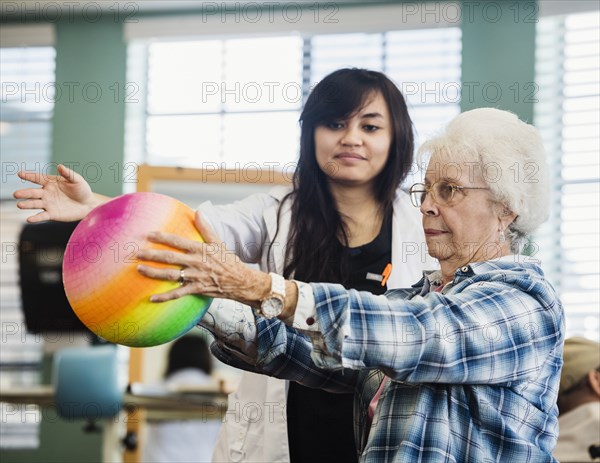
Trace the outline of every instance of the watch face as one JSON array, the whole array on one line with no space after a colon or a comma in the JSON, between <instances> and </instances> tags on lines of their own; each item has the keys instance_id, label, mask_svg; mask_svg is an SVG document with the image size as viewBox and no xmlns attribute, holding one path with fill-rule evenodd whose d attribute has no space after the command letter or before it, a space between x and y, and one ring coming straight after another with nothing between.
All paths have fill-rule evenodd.
<instances>
[{"instance_id":1,"label":"watch face","mask_svg":"<svg viewBox=\"0 0 600 463\"><path fill-rule=\"evenodd\" d=\"M261 305L261 311L265 318L272 318L277 316L282 313L284 306L284 302L280 299L272 297L263 301Z\"/></svg>"}]
</instances>

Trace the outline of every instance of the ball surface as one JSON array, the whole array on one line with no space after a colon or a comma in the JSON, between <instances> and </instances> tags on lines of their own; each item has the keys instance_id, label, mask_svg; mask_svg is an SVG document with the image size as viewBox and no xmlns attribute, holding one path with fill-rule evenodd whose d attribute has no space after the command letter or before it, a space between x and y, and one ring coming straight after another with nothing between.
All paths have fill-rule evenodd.
<instances>
[{"instance_id":1,"label":"ball surface","mask_svg":"<svg viewBox=\"0 0 600 463\"><path fill-rule=\"evenodd\" d=\"M146 237L151 231L162 231L198 241L204 241L194 225L194 212L186 205L168 196L149 192L127 194L111 200L93 210L78 224L68 242L63 260L63 279L66 295L76 315L95 334L111 342L134 347L149 347L169 342L183 335L198 323L210 305L211 298L193 295L188 295L175 300L159 303L150 302L149 296L178 288L177 282L155 280L141 275L137 270L137 252L143 248L170 249L165 246L149 242ZM151 263L156 266L169 267L173 266Z\"/></svg>"}]
</instances>

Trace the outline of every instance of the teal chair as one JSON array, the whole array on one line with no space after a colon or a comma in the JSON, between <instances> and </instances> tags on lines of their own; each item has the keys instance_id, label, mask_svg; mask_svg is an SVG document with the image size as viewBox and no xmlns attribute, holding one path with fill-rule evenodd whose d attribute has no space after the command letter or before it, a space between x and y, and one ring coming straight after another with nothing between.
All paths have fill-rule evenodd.
<instances>
[{"instance_id":1,"label":"teal chair","mask_svg":"<svg viewBox=\"0 0 600 463\"><path fill-rule=\"evenodd\" d=\"M59 351L55 354L53 362L53 380L57 413L63 418L68 420L83 419L93 422L97 420L117 417L122 407L125 388L119 384L118 375L118 363L116 346L110 345L75 348L67 348Z\"/></svg>"}]
</instances>

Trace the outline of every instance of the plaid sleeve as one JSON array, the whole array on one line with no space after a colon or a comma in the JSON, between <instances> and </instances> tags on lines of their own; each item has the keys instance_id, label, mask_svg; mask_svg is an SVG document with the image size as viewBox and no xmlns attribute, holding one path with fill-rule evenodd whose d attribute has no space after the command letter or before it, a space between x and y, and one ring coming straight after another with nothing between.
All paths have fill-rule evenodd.
<instances>
[{"instance_id":1,"label":"plaid sleeve","mask_svg":"<svg viewBox=\"0 0 600 463\"><path fill-rule=\"evenodd\" d=\"M536 376L541 370L543 363L549 360L561 341L562 309L553 289L541 279L536 280L520 272L492 272L484 275L476 275L458 284L447 294L433 293L407 300L395 296L393 292L385 297L345 289L339 285L312 284L316 303L317 318L322 332L322 343L329 357L325 364L320 356L313 356L316 365L345 367L355 369L380 369L393 379L409 382L434 382L441 383L500 384Z\"/></svg>"},{"instance_id":2,"label":"plaid sleeve","mask_svg":"<svg viewBox=\"0 0 600 463\"><path fill-rule=\"evenodd\" d=\"M265 319L261 317L256 317L257 345L257 362L253 370L267 375L298 382L309 387L322 389L332 392L353 392L357 377L359 372L340 368L330 369L317 366L312 357L313 349L309 338L293 328L286 325L278 319Z\"/></svg>"}]
</instances>

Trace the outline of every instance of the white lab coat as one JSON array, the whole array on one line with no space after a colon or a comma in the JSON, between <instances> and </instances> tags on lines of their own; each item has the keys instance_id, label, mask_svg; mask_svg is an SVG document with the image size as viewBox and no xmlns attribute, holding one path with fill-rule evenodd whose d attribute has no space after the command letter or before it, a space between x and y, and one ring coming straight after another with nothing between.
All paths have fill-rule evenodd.
<instances>
[{"instance_id":1,"label":"white lab coat","mask_svg":"<svg viewBox=\"0 0 600 463\"><path fill-rule=\"evenodd\" d=\"M248 372L244 372L237 391L229 395L228 410L224 419L213 455L213 462L289 462L286 414L288 381ZM270 270L282 274L290 222L290 201L286 201L282 210L279 234L275 237L277 225L277 210L280 202L290 190L284 187L277 187L268 194L258 194L226 206L215 206L209 202L201 204L199 211L229 248L235 250L245 262L258 263L261 270L267 270L267 262L271 263ZM437 264L427 255L419 210L412 205L407 194L399 189L394 204L392 231L392 272L387 283L388 289L410 286L420 279L424 269L436 268ZM247 353L250 364L256 350L254 317L250 308L241 304L215 299L201 323L213 331L224 343L235 346L235 351ZM268 243L273 243L270 253ZM240 326L244 327L240 336Z\"/></svg>"}]
</instances>

